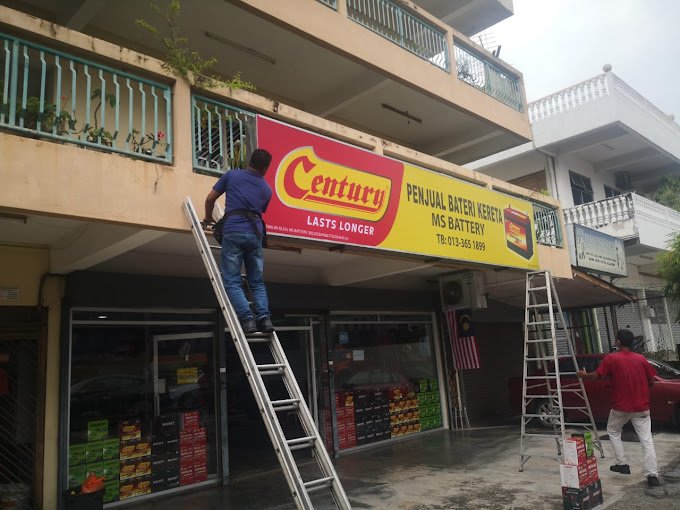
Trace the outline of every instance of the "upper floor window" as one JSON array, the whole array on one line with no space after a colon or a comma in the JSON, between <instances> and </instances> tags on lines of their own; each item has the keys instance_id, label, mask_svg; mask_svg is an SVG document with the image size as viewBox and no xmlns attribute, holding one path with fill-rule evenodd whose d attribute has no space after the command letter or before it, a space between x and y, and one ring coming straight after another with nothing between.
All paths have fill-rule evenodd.
<instances>
[{"instance_id":1,"label":"upper floor window","mask_svg":"<svg viewBox=\"0 0 680 510\"><path fill-rule=\"evenodd\" d=\"M570 180L574 204L575 206L586 203L592 202L594 198L591 179L574 172L569 171Z\"/></svg>"},{"instance_id":2,"label":"upper floor window","mask_svg":"<svg viewBox=\"0 0 680 510\"><path fill-rule=\"evenodd\" d=\"M620 190L616 189L616 188L605 185L604 186L605 196L606 198L610 198L615 197L621 195L621 194Z\"/></svg>"}]
</instances>

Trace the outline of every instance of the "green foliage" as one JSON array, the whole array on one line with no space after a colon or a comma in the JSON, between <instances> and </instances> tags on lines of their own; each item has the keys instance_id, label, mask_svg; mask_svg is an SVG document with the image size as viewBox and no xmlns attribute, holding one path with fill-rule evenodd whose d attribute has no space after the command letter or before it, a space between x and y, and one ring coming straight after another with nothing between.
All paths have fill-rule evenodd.
<instances>
[{"instance_id":1,"label":"green foliage","mask_svg":"<svg viewBox=\"0 0 680 510\"><path fill-rule=\"evenodd\" d=\"M676 233L671 241L669 250L658 257L659 265L659 275L666 281L664 291L666 296L680 303L680 233ZM675 320L680 322L680 310Z\"/></svg>"},{"instance_id":2,"label":"green foliage","mask_svg":"<svg viewBox=\"0 0 680 510\"><path fill-rule=\"evenodd\" d=\"M170 0L166 9L162 8L157 0L149 0L150 9L164 23L164 30L160 30L157 26L146 20L138 19L135 22L137 26L145 30L161 43L165 51L164 68L182 78L191 85L204 88L224 86L234 89L255 90L254 85L243 80L239 73L226 80L216 76L213 71L218 59L213 57L205 59L197 52L191 50L188 38L183 35L179 22L181 11L180 0Z\"/></svg>"},{"instance_id":3,"label":"green foliage","mask_svg":"<svg viewBox=\"0 0 680 510\"><path fill-rule=\"evenodd\" d=\"M663 178L657 191L650 195L650 198L658 203L666 206L678 211L680 211L680 177L673 175L665 175Z\"/></svg>"}]
</instances>

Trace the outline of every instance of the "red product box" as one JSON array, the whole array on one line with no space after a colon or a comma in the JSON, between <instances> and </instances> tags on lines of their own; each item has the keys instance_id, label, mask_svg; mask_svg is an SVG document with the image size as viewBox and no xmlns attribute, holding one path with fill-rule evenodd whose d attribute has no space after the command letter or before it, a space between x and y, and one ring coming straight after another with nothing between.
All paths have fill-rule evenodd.
<instances>
[{"instance_id":1,"label":"red product box","mask_svg":"<svg viewBox=\"0 0 680 510\"><path fill-rule=\"evenodd\" d=\"M208 452L207 445L203 445L199 446L195 446L193 454L194 464L195 465L198 463L203 463L207 462Z\"/></svg>"},{"instance_id":2,"label":"red product box","mask_svg":"<svg viewBox=\"0 0 680 510\"><path fill-rule=\"evenodd\" d=\"M574 488L579 489L585 487L589 484L589 475L587 465L584 463L577 466L565 464L560 464L561 483L562 487Z\"/></svg>"},{"instance_id":3,"label":"red product box","mask_svg":"<svg viewBox=\"0 0 680 510\"><path fill-rule=\"evenodd\" d=\"M194 454L193 449L186 451L186 455L183 450L180 453L180 457L179 461L180 467L182 466L189 465L193 465L194 461Z\"/></svg>"},{"instance_id":4,"label":"red product box","mask_svg":"<svg viewBox=\"0 0 680 510\"><path fill-rule=\"evenodd\" d=\"M194 441L194 435L193 430L184 430L179 432L179 443L180 449L187 447L193 447Z\"/></svg>"},{"instance_id":5,"label":"red product box","mask_svg":"<svg viewBox=\"0 0 680 510\"><path fill-rule=\"evenodd\" d=\"M347 434L348 430L348 425L345 423L338 423L337 426L337 430L338 436L342 436Z\"/></svg>"},{"instance_id":6,"label":"red product box","mask_svg":"<svg viewBox=\"0 0 680 510\"><path fill-rule=\"evenodd\" d=\"M199 427L200 423L200 411L190 411L181 413L181 426L182 430L192 430Z\"/></svg>"},{"instance_id":7,"label":"red product box","mask_svg":"<svg viewBox=\"0 0 680 510\"><path fill-rule=\"evenodd\" d=\"M571 465L579 465L586 462L587 459L585 442L583 437L573 437L565 440L563 446L563 463Z\"/></svg>"},{"instance_id":8,"label":"red product box","mask_svg":"<svg viewBox=\"0 0 680 510\"><path fill-rule=\"evenodd\" d=\"M199 427L193 431L193 436L194 446L207 444L207 430L203 427Z\"/></svg>"},{"instance_id":9,"label":"red product box","mask_svg":"<svg viewBox=\"0 0 680 510\"><path fill-rule=\"evenodd\" d=\"M194 466L194 482L198 482L207 480L208 474L207 466L204 464L205 465L198 466Z\"/></svg>"},{"instance_id":10,"label":"red product box","mask_svg":"<svg viewBox=\"0 0 680 510\"><path fill-rule=\"evenodd\" d=\"M599 480L599 475L598 470L597 459L595 456L587 457L587 462L586 462L589 481L589 484L593 484Z\"/></svg>"},{"instance_id":11,"label":"red product box","mask_svg":"<svg viewBox=\"0 0 680 510\"><path fill-rule=\"evenodd\" d=\"M180 475L180 485L185 485L189 484L194 483L194 468L193 464L185 466L180 465L179 477Z\"/></svg>"}]
</instances>

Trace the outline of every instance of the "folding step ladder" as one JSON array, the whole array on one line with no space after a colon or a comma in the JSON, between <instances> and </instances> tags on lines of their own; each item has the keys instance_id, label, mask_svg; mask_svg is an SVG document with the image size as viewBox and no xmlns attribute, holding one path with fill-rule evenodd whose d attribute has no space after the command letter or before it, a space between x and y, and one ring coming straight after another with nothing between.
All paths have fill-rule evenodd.
<instances>
[{"instance_id":1,"label":"folding step ladder","mask_svg":"<svg viewBox=\"0 0 680 510\"><path fill-rule=\"evenodd\" d=\"M313 509L310 493L325 489L329 490L337 508L344 510L352 509L350 504L315 425L314 421L296 380L276 333L267 334L257 333L245 336L237 316L227 296L218 266L211 252L211 248L190 198L184 202L184 209L224 317L231 332L236 348L274 449L280 463L297 508L303 510ZM304 482L294 455L293 450L311 449L317 462L321 477ZM304 436L295 438L286 438L277 414L282 412L294 412L298 417L304 431ZM264 382L265 377L277 378L284 383L290 398L271 400ZM250 344L265 344L269 347L274 363L257 364Z\"/></svg>"},{"instance_id":2,"label":"folding step ladder","mask_svg":"<svg viewBox=\"0 0 680 510\"><path fill-rule=\"evenodd\" d=\"M545 457L562 459L562 445L566 437L566 427L581 428L590 431L594 445L604 459L604 454L582 379L578 378L572 383L564 384L562 377L567 376L576 377L578 366L570 333L567 328L552 277L549 271L527 272L524 330L524 347L520 468L522 472L525 464L532 457ZM563 331L567 348L572 364L568 371L560 371L557 335L558 331ZM549 420L553 428L552 433L527 432L527 424L535 419ZM540 439L554 439L557 449L557 456L543 453L534 453L531 447L540 447ZM580 422L565 422L564 413L565 409L581 415L588 421ZM563 397L567 394L573 395L572 401L573 405L567 407L563 406Z\"/></svg>"}]
</instances>

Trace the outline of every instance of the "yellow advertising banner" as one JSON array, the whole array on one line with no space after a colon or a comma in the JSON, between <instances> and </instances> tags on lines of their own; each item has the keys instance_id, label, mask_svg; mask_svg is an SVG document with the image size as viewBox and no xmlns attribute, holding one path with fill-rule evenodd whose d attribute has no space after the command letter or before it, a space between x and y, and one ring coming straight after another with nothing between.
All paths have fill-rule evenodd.
<instances>
[{"instance_id":1,"label":"yellow advertising banner","mask_svg":"<svg viewBox=\"0 0 680 510\"><path fill-rule=\"evenodd\" d=\"M533 231L533 208L529 202L413 166L404 163L404 175L397 214L392 228L379 247L405 252L416 251L420 253L487 264L534 269L538 269L538 258Z\"/></svg>"},{"instance_id":2,"label":"yellow advertising banner","mask_svg":"<svg viewBox=\"0 0 680 510\"><path fill-rule=\"evenodd\" d=\"M176 370L177 374L177 384L193 384L198 382L198 367L188 367L186 368L179 368Z\"/></svg>"},{"instance_id":3,"label":"yellow advertising banner","mask_svg":"<svg viewBox=\"0 0 680 510\"><path fill-rule=\"evenodd\" d=\"M263 117L258 116L258 143L272 153L271 170L265 175L274 192L265 216L269 234L459 260L490 265L531 269L539 268L534 232L532 203L361 149Z\"/></svg>"}]
</instances>

